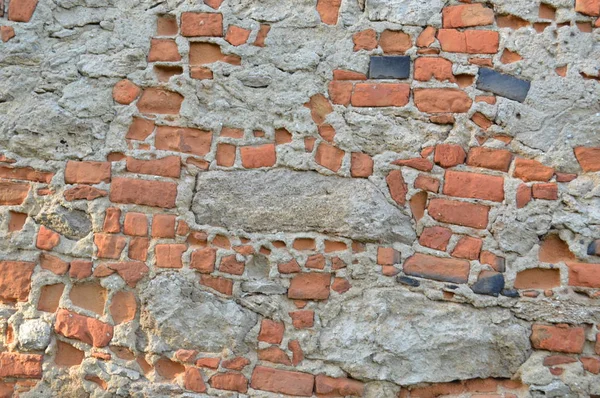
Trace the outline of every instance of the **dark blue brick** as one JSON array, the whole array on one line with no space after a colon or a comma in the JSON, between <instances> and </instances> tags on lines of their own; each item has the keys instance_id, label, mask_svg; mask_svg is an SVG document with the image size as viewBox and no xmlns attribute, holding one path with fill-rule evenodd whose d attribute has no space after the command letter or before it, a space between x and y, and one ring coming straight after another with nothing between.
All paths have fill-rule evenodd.
<instances>
[{"instance_id":1,"label":"dark blue brick","mask_svg":"<svg viewBox=\"0 0 600 398\"><path fill-rule=\"evenodd\" d=\"M397 278L397 282L410 286L414 287L418 287L420 284L421 283L417 280L409 277L403 276L398 276Z\"/></svg>"},{"instance_id":2,"label":"dark blue brick","mask_svg":"<svg viewBox=\"0 0 600 398\"><path fill-rule=\"evenodd\" d=\"M499 293L503 291L505 283L503 274L498 273L494 273L486 276L480 277L479 279L471 288L475 293L495 296L497 297Z\"/></svg>"},{"instance_id":3,"label":"dark blue brick","mask_svg":"<svg viewBox=\"0 0 600 398\"><path fill-rule=\"evenodd\" d=\"M519 292L515 289L505 289L500 293L504 296L514 298L519 297Z\"/></svg>"},{"instance_id":4,"label":"dark blue brick","mask_svg":"<svg viewBox=\"0 0 600 398\"><path fill-rule=\"evenodd\" d=\"M522 102L526 99L530 86L530 82L508 75L500 73L488 68L480 68L479 71L477 83L477 88L484 91L488 91L500 96L502 96L517 101Z\"/></svg>"},{"instance_id":5,"label":"dark blue brick","mask_svg":"<svg viewBox=\"0 0 600 398\"><path fill-rule=\"evenodd\" d=\"M370 58L369 75L369 79L407 79L410 75L410 57L406 56L373 56Z\"/></svg>"}]
</instances>

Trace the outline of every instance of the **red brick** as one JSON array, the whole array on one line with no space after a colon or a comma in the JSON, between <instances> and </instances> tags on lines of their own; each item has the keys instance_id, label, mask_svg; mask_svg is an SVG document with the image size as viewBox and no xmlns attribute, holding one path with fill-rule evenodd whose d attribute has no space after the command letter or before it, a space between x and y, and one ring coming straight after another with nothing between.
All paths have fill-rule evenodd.
<instances>
[{"instance_id":1,"label":"red brick","mask_svg":"<svg viewBox=\"0 0 600 398\"><path fill-rule=\"evenodd\" d=\"M38 171L30 167L17 167L19 168L4 166L0 166L0 178L7 179L25 180L29 181L45 183L50 183L54 174L49 172L44 172Z\"/></svg>"},{"instance_id":2,"label":"red brick","mask_svg":"<svg viewBox=\"0 0 600 398\"><path fill-rule=\"evenodd\" d=\"M443 189L443 193L447 195L466 198L471 198L502 202L504 198L504 178L502 177L475 173L461 172L448 169L445 173L445 180Z\"/></svg>"},{"instance_id":3,"label":"red brick","mask_svg":"<svg viewBox=\"0 0 600 398\"><path fill-rule=\"evenodd\" d=\"M335 252L339 251L343 251L347 250L348 247L346 243L342 242L328 240L324 240L324 245L325 253Z\"/></svg>"},{"instance_id":4,"label":"red brick","mask_svg":"<svg viewBox=\"0 0 600 398\"><path fill-rule=\"evenodd\" d=\"M314 254L316 255L309 256L304 267L314 269L319 269L321 270L325 268L325 257L321 254Z\"/></svg>"},{"instance_id":5,"label":"red brick","mask_svg":"<svg viewBox=\"0 0 600 398\"><path fill-rule=\"evenodd\" d=\"M600 358L594 357L581 357L580 360L583 365L583 368L587 371L593 374L600 374Z\"/></svg>"},{"instance_id":6,"label":"red brick","mask_svg":"<svg viewBox=\"0 0 600 398\"><path fill-rule=\"evenodd\" d=\"M292 135L287 129L283 128L277 128L279 129L275 129L275 141L276 145L281 145L289 143L291 143L293 139Z\"/></svg>"},{"instance_id":7,"label":"red brick","mask_svg":"<svg viewBox=\"0 0 600 398\"><path fill-rule=\"evenodd\" d=\"M222 272L235 275L241 275L244 273L245 265L245 261L237 261L235 253L234 255L224 256L221 260L219 267L219 271Z\"/></svg>"},{"instance_id":8,"label":"red brick","mask_svg":"<svg viewBox=\"0 0 600 398\"><path fill-rule=\"evenodd\" d=\"M372 175L373 171L373 167L374 163L372 158L368 155L363 153L357 152L353 152L351 155L351 176L355 178L367 178Z\"/></svg>"},{"instance_id":9,"label":"red brick","mask_svg":"<svg viewBox=\"0 0 600 398\"><path fill-rule=\"evenodd\" d=\"M105 258L116 259L120 258L121 253L125 247L127 242L125 237L116 235L96 233L94 236L94 242L98 249L97 256L100 258Z\"/></svg>"},{"instance_id":10,"label":"red brick","mask_svg":"<svg viewBox=\"0 0 600 398\"><path fill-rule=\"evenodd\" d=\"M110 325L90 317L86 317L64 309L58 311L54 327L56 332L68 338L73 338L96 347L104 347L109 343L113 335L113 327Z\"/></svg>"},{"instance_id":11,"label":"red brick","mask_svg":"<svg viewBox=\"0 0 600 398\"><path fill-rule=\"evenodd\" d=\"M230 25L226 33L225 40L229 42L232 46L239 46L246 43L250 35L251 31L234 25Z\"/></svg>"},{"instance_id":12,"label":"red brick","mask_svg":"<svg viewBox=\"0 0 600 398\"><path fill-rule=\"evenodd\" d=\"M293 243L293 248L296 250L304 251L305 250L315 250L316 248L316 243L314 239L312 238L296 238Z\"/></svg>"},{"instance_id":13,"label":"red brick","mask_svg":"<svg viewBox=\"0 0 600 398\"><path fill-rule=\"evenodd\" d=\"M0 205L20 205L24 202L27 197L28 193L30 189L30 185L26 183L20 183L8 181L0 181Z\"/></svg>"},{"instance_id":14,"label":"red brick","mask_svg":"<svg viewBox=\"0 0 600 398\"><path fill-rule=\"evenodd\" d=\"M508 150L496 149L481 147L474 147L469 150L469 153L467 159L467 164L471 166L486 168L507 172L510 166L512 155Z\"/></svg>"},{"instance_id":15,"label":"red brick","mask_svg":"<svg viewBox=\"0 0 600 398\"><path fill-rule=\"evenodd\" d=\"M152 230L151 235L155 238L175 238L175 226L176 216L167 214L154 214L152 221Z\"/></svg>"},{"instance_id":16,"label":"red brick","mask_svg":"<svg viewBox=\"0 0 600 398\"><path fill-rule=\"evenodd\" d=\"M146 214L141 213L129 212L125 215L124 224L124 233L128 235L137 236L148 236L148 222Z\"/></svg>"},{"instance_id":17,"label":"red brick","mask_svg":"<svg viewBox=\"0 0 600 398\"><path fill-rule=\"evenodd\" d=\"M408 84L398 83L379 83L375 84L371 83L356 83L351 100L351 105L358 107L387 107L389 106L402 107L408 104L410 95L410 87Z\"/></svg>"},{"instance_id":18,"label":"red brick","mask_svg":"<svg viewBox=\"0 0 600 398\"><path fill-rule=\"evenodd\" d=\"M293 326L297 329L302 329L309 328L313 327L314 323L314 311L310 310L303 310L299 311L291 312L289 314L292 319Z\"/></svg>"},{"instance_id":19,"label":"red brick","mask_svg":"<svg viewBox=\"0 0 600 398\"><path fill-rule=\"evenodd\" d=\"M318 132L321 137L322 138L326 141L330 143L334 143L334 138L336 133L334 127L328 124L324 124L319 126L318 127Z\"/></svg>"},{"instance_id":20,"label":"red brick","mask_svg":"<svg viewBox=\"0 0 600 398\"><path fill-rule=\"evenodd\" d=\"M265 41L267 37L271 27L267 24L261 24L255 40L253 44L254 46L261 47L265 47Z\"/></svg>"},{"instance_id":21,"label":"red brick","mask_svg":"<svg viewBox=\"0 0 600 398\"><path fill-rule=\"evenodd\" d=\"M42 367L43 355L31 354L23 354L12 352L2 352L0 355L0 378L11 377L31 378L40 379L42 376ZM14 0L10 2L12 4Z\"/></svg>"},{"instance_id":22,"label":"red brick","mask_svg":"<svg viewBox=\"0 0 600 398\"><path fill-rule=\"evenodd\" d=\"M464 5L459 5L446 7L442 10L443 26L445 28L458 28L489 25L494 23L494 12L492 9L485 7L481 4L466 4Z\"/></svg>"},{"instance_id":23,"label":"red brick","mask_svg":"<svg viewBox=\"0 0 600 398\"><path fill-rule=\"evenodd\" d=\"M408 191L407 185L405 183L402 174L401 170L392 170L387 174L386 181L392 198L399 206L404 206L406 202L406 195Z\"/></svg>"},{"instance_id":24,"label":"red brick","mask_svg":"<svg viewBox=\"0 0 600 398\"><path fill-rule=\"evenodd\" d=\"M277 363L289 366L293 365L291 361L285 352L281 349L275 346L271 346L266 349L262 349L257 351L259 361L265 361L273 363Z\"/></svg>"},{"instance_id":25,"label":"red brick","mask_svg":"<svg viewBox=\"0 0 600 398\"><path fill-rule=\"evenodd\" d=\"M328 86L328 91L329 97L332 103L340 105L348 106L350 104L353 88L353 83L346 81L337 81L331 81Z\"/></svg>"},{"instance_id":26,"label":"red brick","mask_svg":"<svg viewBox=\"0 0 600 398\"><path fill-rule=\"evenodd\" d=\"M135 237L130 240L128 252L128 257L133 260L146 261L148 252L149 244L149 239L145 237Z\"/></svg>"},{"instance_id":27,"label":"red brick","mask_svg":"<svg viewBox=\"0 0 600 398\"><path fill-rule=\"evenodd\" d=\"M181 34L186 37L203 36L219 37L223 36L223 16L219 13L202 13L184 12L181 16Z\"/></svg>"},{"instance_id":28,"label":"red brick","mask_svg":"<svg viewBox=\"0 0 600 398\"><path fill-rule=\"evenodd\" d=\"M519 178L526 182L531 181L549 181L554 173L554 169L550 167L545 166L541 163L535 160L520 158L515 159L515 167L513 175L514 177Z\"/></svg>"},{"instance_id":29,"label":"red brick","mask_svg":"<svg viewBox=\"0 0 600 398\"><path fill-rule=\"evenodd\" d=\"M206 392L206 386L203 379L201 371L197 368L192 367L188 367L185 372L184 379L184 385L185 389L195 392L200 393Z\"/></svg>"},{"instance_id":30,"label":"red brick","mask_svg":"<svg viewBox=\"0 0 600 398\"><path fill-rule=\"evenodd\" d=\"M137 103L138 110L142 113L155 114L178 114L184 98L181 94L159 88L148 88L143 91L141 98L140 98Z\"/></svg>"},{"instance_id":31,"label":"red brick","mask_svg":"<svg viewBox=\"0 0 600 398\"><path fill-rule=\"evenodd\" d=\"M0 302L4 302L27 301L31 285L31 279L35 265L35 263L19 261L0 261Z\"/></svg>"},{"instance_id":32,"label":"red brick","mask_svg":"<svg viewBox=\"0 0 600 398\"><path fill-rule=\"evenodd\" d=\"M215 277L208 275L201 275L200 284L204 285L221 293L227 295L231 295L233 290L233 281L229 279L220 277Z\"/></svg>"},{"instance_id":33,"label":"red brick","mask_svg":"<svg viewBox=\"0 0 600 398\"><path fill-rule=\"evenodd\" d=\"M516 196L516 202L517 208L522 208L526 206L531 200L532 196L532 188L524 184L520 184L517 189Z\"/></svg>"},{"instance_id":34,"label":"red brick","mask_svg":"<svg viewBox=\"0 0 600 398\"><path fill-rule=\"evenodd\" d=\"M439 144L435 146L434 162L439 165L446 168L451 167L464 163L466 156L464 149L460 145L452 144Z\"/></svg>"},{"instance_id":35,"label":"red brick","mask_svg":"<svg viewBox=\"0 0 600 398\"><path fill-rule=\"evenodd\" d=\"M532 194L535 199L556 200L558 199L558 185L555 183L544 183L542 184L534 184L532 187Z\"/></svg>"},{"instance_id":36,"label":"red brick","mask_svg":"<svg viewBox=\"0 0 600 398\"><path fill-rule=\"evenodd\" d=\"M126 139L137 140L144 141L154 130L155 126L154 121L138 117L133 117L132 122L127 132Z\"/></svg>"},{"instance_id":37,"label":"red brick","mask_svg":"<svg viewBox=\"0 0 600 398\"><path fill-rule=\"evenodd\" d=\"M181 159L177 156L168 156L160 159L148 160L141 160L131 157L127 157L126 165L127 171L140 174L154 175L159 176L175 178L179 178L181 170Z\"/></svg>"},{"instance_id":38,"label":"red brick","mask_svg":"<svg viewBox=\"0 0 600 398\"><path fill-rule=\"evenodd\" d=\"M236 150L236 146L231 144L221 143L217 145L216 159L217 165L225 167L231 167L235 164Z\"/></svg>"},{"instance_id":39,"label":"red brick","mask_svg":"<svg viewBox=\"0 0 600 398\"><path fill-rule=\"evenodd\" d=\"M464 91L458 89L446 88L426 88L422 89L414 89L414 100L417 107L421 112L434 113L465 113L471 108L472 101Z\"/></svg>"},{"instance_id":40,"label":"red brick","mask_svg":"<svg viewBox=\"0 0 600 398\"><path fill-rule=\"evenodd\" d=\"M155 145L156 149L181 152L202 156L206 155L210 150L212 139L212 132L191 128L159 126L155 138Z\"/></svg>"},{"instance_id":41,"label":"red brick","mask_svg":"<svg viewBox=\"0 0 600 398\"><path fill-rule=\"evenodd\" d=\"M111 162L86 162L68 161L65 170L65 183L70 184L80 183L81 184L94 184L102 182L109 182L111 175Z\"/></svg>"},{"instance_id":42,"label":"red brick","mask_svg":"<svg viewBox=\"0 0 600 398\"><path fill-rule=\"evenodd\" d=\"M466 236L460 239L453 250L451 255L454 257L466 259L471 260L478 260L482 246L482 239Z\"/></svg>"},{"instance_id":43,"label":"red brick","mask_svg":"<svg viewBox=\"0 0 600 398\"><path fill-rule=\"evenodd\" d=\"M256 366L251 377L251 386L253 389L297 396L312 396L314 384L314 376L306 373L282 370L260 366Z\"/></svg>"},{"instance_id":44,"label":"red brick","mask_svg":"<svg viewBox=\"0 0 600 398\"><path fill-rule=\"evenodd\" d=\"M556 177L556 181L559 182L569 182L577 178L577 174L571 173L563 173L557 172L555 173Z\"/></svg>"},{"instance_id":45,"label":"red brick","mask_svg":"<svg viewBox=\"0 0 600 398\"><path fill-rule=\"evenodd\" d=\"M555 326L541 325L535 323L532 327L531 343L534 348L558 352L571 353L577 354L583 351L585 340L585 331L583 327L572 327L562 324Z\"/></svg>"},{"instance_id":46,"label":"red brick","mask_svg":"<svg viewBox=\"0 0 600 398\"><path fill-rule=\"evenodd\" d=\"M42 268L50 271L57 275L62 275L66 273L69 266L67 262L63 261L59 258L51 255L47 253L42 252L39 257L39 261Z\"/></svg>"},{"instance_id":47,"label":"red brick","mask_svg":"<svg viewBox=\"0 0 600 398\"><path fill-rule=\"evenodd\" d=\"M109 197L111 201L115 203L134 204L164 208L174 208L177 195L177 184L171 182L155 181L125 178L114 178L112 182Z\"/></svg>"},{"instance_id":48,"label":"red brick","mask_svg":"<svg viewBox=\"0 0 600 398\"><path fill-rule=\"evenodd\" d=\"M436 193L439 192L440 181L433 177L424 174L420 174L415 180L414 184L415 188L424 190Z\"/></svg>"},{"instance_id":49,"label":"red brick","mask_svg":"<svg viewBox=\"0 0 600 398\"><path fill-rule=\"evenodd\" d=\"M298 263L295 259L293 259L288 262L278 264L278 272L282 274L284 274L297 273L301 271L301 269Z\"/></svg>"},{"instance_id":50,"label":"red brick","mask_svg":"<svg viewBox=\"0 0 600 398\"><path fill-rule=\"evenodd\" d=\"M263 144L265 145L240 147L240 153L243 167L248 168L252 168L271 167L275 165L276 161L276 152L274 144Z\"/></svg>"},{"instance_id":51,"label":"red brick","mask_svg":"<svg viewBox=\"0 0 600 398\"><path fill-rule=\"evenodd\" d=\"M216 357L218 358L201 358L196 361L196 366L201 367L212 369L216 369L219 367L220 359L220 358Z\"/></svg>"},{"instance_id":52,"label":"red brick","mask_svg":"<svg viewBox=\"0 0 600 398\"><path fill-rule=\"evenodd\" d=\"M317 0L317 4L316 9L320 16L322 22L329 25L336 25L337 23L339 11L341 4L342 0Z\"/></svg>"},{"instance_id":53,"label":"red brick","mask_svg":"<svg viewBox=\"0 0 600 398\"><path fill-rule=\"evenodd\" d=\"M416 169L422 171L430 171L433 169L433 165L428 159L424 158L414 158L410 159L400 159L391 163L394 165L404 166Z\"/></svg>"},{"instance_id":54,"label":"red brick","mask_svg":"<svg viewBox=\"0 0 600 398\"><path fill-rule=\"evenodd\" d=\"M236 357L231 359L225 360L221 362L221 366L226 369L235 370L241 371L242 370L251 363L250 362L247 358L241 357Z\"/></svg>"},{"instance_id":55,"label":"red brick","mask_svg":"<svg viewBox=\"0 0 600 398\"><path fill-rule=\"evenodd\" d=\"M444 227L435 226L433 227L425 227L419 238L419 244L423 246L428 247L433 249L445 251L453 232L449 229Z\"/></svg>"},{"instance_id":56,"label":"red brick","mask_svg":"<svg viewBox=\"0 0 600 398\"><path fill-rule=\"evenodd\" d=\"M42 250L46 250L50 251L58 245L60 240L60 236L57 232L53 231L46 227L42 225L39 230L38 235L37 233L36 247Z\"/></svg>"},{"instance_id":57,"label":"red brick","mask_svg":"<svg viewBox=\"0 0 600 398\"><path fill-rule=\"evenodd\" d=\"M456 283L467 283L470 269L469 261L446 258L440 258L420 253L416 253L405 261L403 270L405 274L425 278L441 281Z\"/></svg>"},{"instance_id":58,"label":"red brick","mask_svg":"<svg viewBox=\"0 0 600 398\"><path fill-rule=\"evenodd\" d=\"M70 264L69 272L69 276L74 279L84 279L90 277L92 274L92 270L93 264L91 261L83 260L73 260Z\"/></svg>"},{"instance_id":59,"label":"red brick","mask_svg":"<svg viewBox=\"0 0 600 398\"><path fill-rule=\"evenodd\" d=\"M125 79L116 83L114 87L112 92L113 98L118 104L128 105L137 99L141 93L141 89L131 81Z\"/></svg>"},{"instance_id":60,"label":"red brick","mask_svg":"<svg viewBox=\"0 0 600 398\"><path fill-rule=\"evenodd\" d=\"M197 270L202 273L212 273L214 270L216 258L216 249L212 248L206 248L193 251L191 255L190 267Z\"/></svg>"},{"instance_id":61,"label":"red brick","mask_svg":"<svg viewBox=\"0 0 600 398\"><path fill-rule=\"evenodd\" d=\"M65 286L61 283L50 285L45 285L41 287L40 292L40 296L38 301L37 310L46 312L53 313L57 310Z\"/></svg>"},{"instance_id":62,"label":"red brick","mask_svg":"<svg viewBox=\"0 0 600 398\"><path fill-rule=\"evenodd\" d=\"M453 224L465 226L478 229L483 229L487 228L489 207L483 205L444 199L436 198L430 201L428 208L428 212L431 217L438 221Z\"/></svg>"},{"instance_id":63,"label":"red brick","mask_svg":"<svg viewBox=\"0 0 600 398\"><path fill-rule=\"evenodd\" d=\"M292 353L292 366L296 366L303 361L304 357L303 351L298 340L292 340L288 342L288 348Z\"/></svg>"},{"instance_id":64,"label":"red brick","mask_svg":"<svg viewBox=\"0 0 600 398\"><path fill-rule=\"evenodd\" d=\"M209 379L209 383L212 388L231 391L236 391L242 393L247 393L248 381L245 376L239 373L228 372L226 373L218 373L214 375Z\"/></svg>"},{"instance_id":65,"label":"red brick","mask_svg":"<svg viewBox=\"0 0 600 398\"><path fill-rule=\"evenodd\" d=\"M315 156L315 161L320 165L335 172L337 172L341 167L345 152L340 149L333 146L325 142L321 142L317 148Z\"/></svg>"},{"instance_id":66,"label":"red brick","mask_svg":"<svg viewBox=\"0 0 600 398\"><path fill-rule=\"evenodd\" d=\"M329 289L331 281L331 275L327 273L302 273L295 276L291 281L288 291L288 296L290 299L311 300L325 300L329 297L330 291Z\"/></svg>"},{"instance_id":67,"label":"red brick","mask_svg":"<svg viewBox=\"0 0 600 398\"><path fill-rule=\"evenodd\" d=\"M401 259L401 253L398 251L390 247L378 247L377 256L377 264L382 265L390 265L399 264Z\"/></svg>"},{"instance_id":68,"label":"red brick","mask_svg":"<svg viewBox=\"0 0 600 398\"><path fill-rule=\"evenodd\" d=\"M151 39L151 46L149 52L148 58L148 62L162 61L165 62L173 62L180 61L181 59L176 41L173 39Z\"/></svg>"},{"instance_id":69,"label":"red brick","mask_svg":"<svg viewBox=\"0 0 600 398\"><path fill-rule=\"evenodd\" d=\"M420 191L415 194L411 197L409 202L412 215L417 223L424 215L426 207L428 195L426 191Z\"/></svg>"},{"instance_id":70,"label":"red brick","mask_svg":"<svg viewBox=\"0 0 600 398\"><path fill-rule=\"evenodd\" d=\"M82 200L86 200L90 201L96 199L100 197L104 197L108 195L107 191L86 185L79 185L75 187L64 191L64 196L65 200L69 201Z\"/></svg>"},{"instance_id":71,"label":"red brick","mask_svg":"<svg viewBox=\"0 0 600 398\"><path fill-rule=\"evenodd\" d=\"M572 286L588 287L593 288L600 288L600 264L593 264L573 262L568 262L567 265L569 269L569 285Z\"/></svg>"},{"instance_id":72,"label":"red brick","mask_svg":"<svg viewBox=\"0 0 600 398\"><path fill-rule=\"evenodd\" d=\"M135 317L137 307L135 295L133 293L124 291L119 291L113 295L111 303L109 310L114 323L119 324L133 320Z\"/></svg>"},{"instance_id":73,"label":"red brick","mask_svg":"<svg viewBox=\"0 0 600 398\"><path fill-rule=\"evenodd\" d=\"M318 125L324 124L327 115L333 112L333 108L330 102L324 95L320 94L316 94L310 97L310 101L303 105L308 108L309 108L311 112L311 116L314 122Z\"/></svg>"},{"instance_id":74,"label":"red brick","mask_svg":"<svg viewBox=\"0 0 600 398\"><path fill-rule=\"evenodd\" d=\"M108 268L113 270L117 272L122 279L126 282L128 286L135 287L138 281L140 280L148 273L149 269L146 264L140 261L127 261L123 262L106 264Z\"/></svg>"},{"instance_id":75,"label":"red brick","mask_svg":"<svg viewBox=\"0 0 600 398\"><path fill-rule=\"evenodd\" d=\"M263 319L261 323L260 331L258 336L258 340L272 344L280 344L283 338L285 327L283 323L275 321L268 319Z\"/></svg>"},{"instance_id":76,"label":"red brick","mask_svg":"<svg viewBox=\"0 0 600 398\"><path fill-rule=\"evenodd\" d=\"M363 31L355 33L353 36L354 47L354 51L365 50L369 51L375 49L377 46L377 33L372 29L368 29Z\"/></svg>"},{"instance_id":77,"label":"red brick","mask_svg":"<svg viewBox=\"0 0 600 398\"><path fill-rule=\"evenodd\" d=\"M367 76L365 74L358 72L348 70L336 69L333 72L333 79L336 80L367 80Z\"/></svg>"},{"instance_id":78,"label":"red brick","mask_svg":"<svg viewBox=\"0 0 600 398\"><path fill-rule=\"evenodd\" d=\"M433 26L428 26L422 31L417 39L416 44L419 47L427 47L434 43L435 41L436 30Z\"/></svg>"},{"instance_id":79,"label":"red brick","mask_svg":"<svg viewBox=\"0 0 600 398\"><path fill-rule=\"evenodd\" d=\"M187 249L187 244L158 244L155 248L155 255L156 263L157 267L164 268L182 268L182 255Z\"/></svg>"},{"instance_id":80,"label":"red brick","mask_svg":"<svg viewBox=\"0 0 600 398\"><path fill-rule=\"evenodd\" d=\"M364 394L364 384L356 380L345 378L334 378L323 375L317 375L315 378L315 391L318 397L332 397L353 396L362 397Z\"/></svg>"},{"instance_id":81,"label":"red brick","mask_svg":"<svg viewBox=\"0 0 600 398\"><path fill-rule=\"evenodd\" d=\"M586 15L593 16L600 16L600 0L576 0L575 5L575 11ZM9 18L10 20L10 15Z\"/></svg>"},{"instance_id":82,"label":"red brick","mask_svg":"<svg viewBox=\"0 0 600 398\"><path fill-rule=\"evenodd\" d=\"M600 171L600 147L575 147L574 151L576 158L584 172L593 172Z\"/></svg>"},{"instance_id":83,"label":"red brick","mask_svg":"<svg viewBox=\"0 0 600 398\"><path fill-rule=\"evenodd\" d=\"M412 47L412 41L410 35L400 31L394 31L385 29L380 35L379 44L385 54L403 54Z\"/></svg>"},{"instance_id":84,"label":"red brick","mask_svg":"<svg viewBox=\"0 0 600 398\"><path fill-rule=\"evenodd\" d=\"M513 286L517 289L551 289L555 287L559 287L561 285L560 278L560 271L557 269L552 269L532 268L518 272Z\"/></svg>"},{"instance_id":85,"label":"red brick","mask_svg":"<svg viewBox=\"0 0 600 398\"><path fill-rule=\"evenodd\" d=\"M481 30L467 30L463 32L453 29L440 29L438 32L438 37L443 51L474 54L494 54L498 51L499 41L499 35L497 31Z\"/></svg>"},{"instance_id":86,"label":"red brick","mask_svg":"<svg viewBox=\"0 0 600 398\"><path fill-rule=\"evenodd\" d=\"M446 59L439 57L420 57L415 60L414 67L414 76L415 80L424 81L428 81L434 78L439 81L454 81L454 76L452 70L452 62Z\"/></svg>"}]
</instances>

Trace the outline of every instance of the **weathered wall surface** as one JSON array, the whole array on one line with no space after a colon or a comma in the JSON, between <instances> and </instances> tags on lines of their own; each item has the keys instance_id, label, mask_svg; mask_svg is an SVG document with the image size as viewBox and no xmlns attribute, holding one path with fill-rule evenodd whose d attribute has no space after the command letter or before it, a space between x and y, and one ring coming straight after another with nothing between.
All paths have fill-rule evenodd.
<instances>
[{"instance_id":1,"label":"weathered wall surface","mask_svg":"<svg viewBox=\"0 0 600 398\"><path fill-rule=\"evenodd\" d=\"M0 397L335 396L390 397L600 397L600 0L421 1L411 0L0 0Z\"/></svg>"}]
</instances>

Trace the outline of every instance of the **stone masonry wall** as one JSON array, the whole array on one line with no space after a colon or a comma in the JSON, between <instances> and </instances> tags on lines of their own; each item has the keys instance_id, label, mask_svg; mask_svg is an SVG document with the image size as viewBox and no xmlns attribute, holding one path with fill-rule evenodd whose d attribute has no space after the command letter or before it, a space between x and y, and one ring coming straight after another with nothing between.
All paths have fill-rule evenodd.
<instances>
[{"instance_id":1,"label":"stone masonry wall","mask_svg":"<svg viewBox=\"0 0 600 398\"><path fill-rule=\"evenodd\" d=\"M0 0L0 397L282 397L600 397L600 0L171 0Z\"/></svg>"}]
</instances>

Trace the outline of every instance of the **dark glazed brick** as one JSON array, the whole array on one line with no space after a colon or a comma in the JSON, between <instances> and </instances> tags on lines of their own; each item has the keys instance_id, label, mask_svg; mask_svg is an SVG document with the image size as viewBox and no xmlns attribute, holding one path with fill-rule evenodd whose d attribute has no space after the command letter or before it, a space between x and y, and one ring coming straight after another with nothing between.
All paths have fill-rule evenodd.
<instances>
[{"instance_id":1,"label":"dark glazed brick","mask_svg":"<svg viewBox=\"0 0 600 398\"><path fill-rule=\"evenodd\" d=\"M410 286L414 287L418 287L420 284L420 282L418 280L404 276L398 276L397 278L397 282Z\"/></svg>"},{"instance_id":2,"label":"dark glazed brick","mask_svg":"<svg viewBox=\"0 0 600 398\"><path fill-rule=\"evenodd\" d=\"M592 241L588 247L587 254L590 255L600 255L600 240L594 240L596 241Z\"/></svg>"},{"instance_id":3,"label":"dark glazed brick","mask_svg":"<svg viewBox=\"0 0 600 398\"><path fill-rule=\"evenodd\" d=\"M500 73L488 68L480 68L477 83L477 89L490 92L519 102L523 102L527 96L530 86L530 82L508 75Z\"/></svg>"},{"instance_id":4,"label":"dark glazed brick","mask_svg":"<svg viewBox=\"0 0 600 398\"><path fill-rule=\"evenodd\" d=\"M410 75L410 56L373 56L370 58L369 75L369 79L407 79Z\"/></svg>"},{"instance_id":5,"label":"dark glazed brick","mask_svg":"<svg viewBox=\"0 0 600 398\"><path fill-rule=\"evenodd\" d=\"M499 273L487 271L485 275L480 276L479 279L471 288L475 293L495 296L497 297L499 293L503 291L505 283L503 275Z\"/></svg>"},{"instance_id":6,"label":"dark glazed brick","mask_svg":"<svg viewBox=\"0 0 600 398\"><path fill-rule=\"evenodd\" d=\"M514 298L519 297L519 294L517 290L515 289L505 289L500 293L504 296Z\"/></svg>"}]
</instances>

